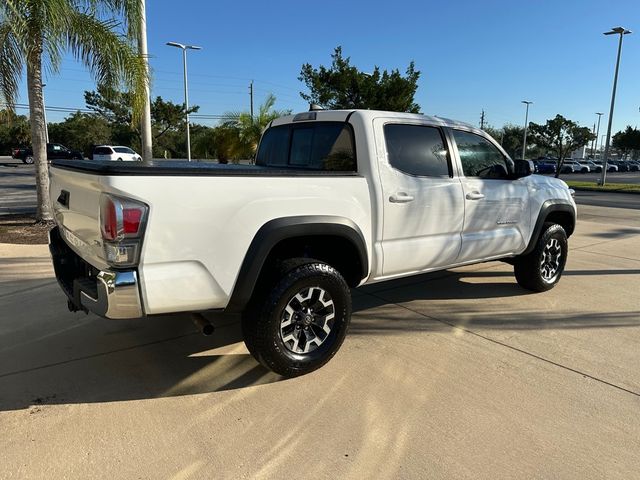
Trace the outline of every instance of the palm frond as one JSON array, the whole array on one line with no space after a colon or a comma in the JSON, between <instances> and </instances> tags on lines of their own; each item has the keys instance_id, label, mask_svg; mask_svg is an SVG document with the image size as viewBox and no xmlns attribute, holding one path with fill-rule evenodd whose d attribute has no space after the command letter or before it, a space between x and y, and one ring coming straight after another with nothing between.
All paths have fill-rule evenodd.
<instances>
[{"instance_id":1,"label":"palm frond","mask_svg":"<svg viewBox=\"0 0 640 480\"><path fill-rule=\"evenodd\" d=\"M84 64L98 84L116 90L122 89L131 93L133 117L134 122L139 119L145 103L146 89L149 80L145 60L138 54L137 50L127 38L116 33L112 29L117 24L117 20L100 20L90 15L76 11L68 17L68 28L66 34L66 45L75 58Z\"/></svg>"},{"instance_id":2,"label":"palm frond","mask_svg":"<svg viewBox=\"0 0 640 480\"><path fill-rule=\"evenodd\" d=\"M18 93L19 82L22 75L24 60L24 51L19 42L9 23L5 22L0 25L0 100L13 110Z\"/></svg>"}]
</instances>

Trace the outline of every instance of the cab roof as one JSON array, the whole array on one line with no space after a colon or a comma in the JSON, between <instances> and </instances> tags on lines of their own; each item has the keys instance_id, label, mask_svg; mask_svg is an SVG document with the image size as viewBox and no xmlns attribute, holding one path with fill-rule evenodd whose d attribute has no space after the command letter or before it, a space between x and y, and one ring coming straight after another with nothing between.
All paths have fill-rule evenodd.
<instances>
[{"instance_id":1,"label":"cab roof","mask_svg":"<svg viewBox=\"0 0 640 480\"><path fill-rule=\"evenodd\" d=\"M365 122L377 118L395 119L449 127L464 127L469 129L478 130L476 127L467 123L436 116L429 116L429 115L387 111L354 109L355 110L314 110L280 117L272 121L270 126L275 126L293 123L297 123L317 121L345 121L349 118L354 116L361 117Z\"/></svg>"}]
</instances>

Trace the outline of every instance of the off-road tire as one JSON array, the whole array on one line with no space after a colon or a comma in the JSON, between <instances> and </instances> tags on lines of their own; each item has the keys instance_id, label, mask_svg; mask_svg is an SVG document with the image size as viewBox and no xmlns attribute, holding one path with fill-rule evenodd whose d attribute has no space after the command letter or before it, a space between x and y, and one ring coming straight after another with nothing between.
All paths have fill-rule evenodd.
<instances>
[{"instance_id":1,"label":"off-road tire","mask_svg":"<svg viewBox=\"0 0 640 480\"><path fill-rule=\"evenodd\" d=\"M532 252L516 258L514 264L514 271L516 279L519 285L526 289L538 292L547 291L554 287L560 279L567 261L568 249L568 242L566 233L561 225L547 222L543 226L541 233Z\"/></svg>"},{"instance_id":2,"label":"off-road tire","mask_svg":"<svg viewBox=\"0 0 640 480\"><path fill-rule=\"evenodd\" d=\"M244 340L249 351L262 365L280 375L287 377L295 377L309 373L321 367L329 361L339 349L343 342L347 332L351 315L351 299L349 287L339 272L327 264L314 260L309 263L301 263L299 259L294 259L276 267L274 275L269 278L270 286L265 283L258 286L264 293L258 292L243 316L242 325ZM319 345L309 341L306 333L301 337L299 332L300 343L310 344L311 352L296 352L283 338L283 326L287 321L286 307L291 307L291 302L296 302L297 295L316 294L323 291L321 299L330 303L334 317L323 323L330 330ZM308 331L322 333L314 319L314 324L306 327ZM320 323L330 315L317 315ZM296 341L293 348L301 348Z\"/></svg>"}]
</instances>

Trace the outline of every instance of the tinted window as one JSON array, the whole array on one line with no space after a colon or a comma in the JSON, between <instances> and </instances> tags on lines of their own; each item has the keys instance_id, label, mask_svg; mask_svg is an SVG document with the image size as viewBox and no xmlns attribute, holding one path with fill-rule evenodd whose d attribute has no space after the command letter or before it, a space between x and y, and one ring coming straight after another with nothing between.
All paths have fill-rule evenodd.
<instances>
[{"instance_id":1,"label":"tinted window","mask_svg":"<svg viewBox=\"0 0 640 480\"><path fill-rule=\"evenodd\" d=\"M356 171L356 164L352 133L349 127L341 122L321 122L302 125L289 125L274 127L266 131L262 138L256 160L257 165L272 166L287 166L320 170L347 171Z\"/></svg>"},{"instance_id":2,"label":"tinted window","mask_svg":"<svg viewBox=\"0 0 640 480\"><path fill-rule=\"evenodd\" d=\"M390 164L395 168L411 175L428 176L449 176L450 174L448 150L443 139L440 128L414 125L386 124L384 128L385 137Z\"/></svg>"},{"instance_id":3,"label":"tinted window","mask_svg":"<svg viewBox=\"0 0 640 480\"><path fill-rule=\"evenodd\" d=\"M94 150L94 154L101 155L110 155L112 152L111 148L107 147L96 147Z\"/></svg>"},{"instance_id":4,"label":"tinted window","mask_svg":"<svg viewBox=\"0 0 640 480\"><path fill-rule=\"evenodd\" d=\"M131 154L135 154L135 152L129 148L125 147L114 147L114 151L118 153L124 153Z\"/></svg>"},{"instance_id":5,"label":"tinted window","mask_svg":"<svg viewBox=\"0 0 640 480\"><path fill-rule=\"evenodd\" d=\"M268 129L262 137L256 159L256 164L267 166L286 166L288 162L289 134L289 126L280 126Z\"/></svg>"},{"instance_id":6,"label":"tinted window","mask_svg":"<svg viewBox=\"0 0 640 480\"><path fill-rule=\"evenodd\" d=\"M483 137L478 135L463 131L453 130L453 135L455 139L463 169L464 175L468 177L476 177L494 179L505 178L509 171L507 160L503 154L489 141Z\"/></svg>"}]
</instances>

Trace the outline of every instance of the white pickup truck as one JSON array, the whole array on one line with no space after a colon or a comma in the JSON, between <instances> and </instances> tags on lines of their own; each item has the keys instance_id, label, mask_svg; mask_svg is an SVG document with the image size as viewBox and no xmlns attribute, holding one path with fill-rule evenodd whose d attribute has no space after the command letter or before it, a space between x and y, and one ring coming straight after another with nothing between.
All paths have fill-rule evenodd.
<instances>
[{"instance_id":1,"label":"white pickup truck","mask_svg":"<svg viewBox=\"0 0 640 480\"><path fill-rule=\"evenodd\" d=\"M213 310L243 313L243 333L248 349L263 365L284 376L302 375L322 366L337 352L345 336L351 316L350 287L500 258L514 265L516 279L522 287L536 291L550 290L560 279L568 254L567 238L575 229L576 209L571 190L560 180L533 174L531 162L511 159L489 135L467 124L422 115L358 110L354 111L310 111L273 120L263 134L253 166L161 161L152 165L81 161L54 161L51 170L51 192L57 226L50 233L50 247L56 274L72 311L90 311L107 318L130 318L175 312L191 312L203 327L207 325L202 313Z\"/></svg>"}]
</instances>

